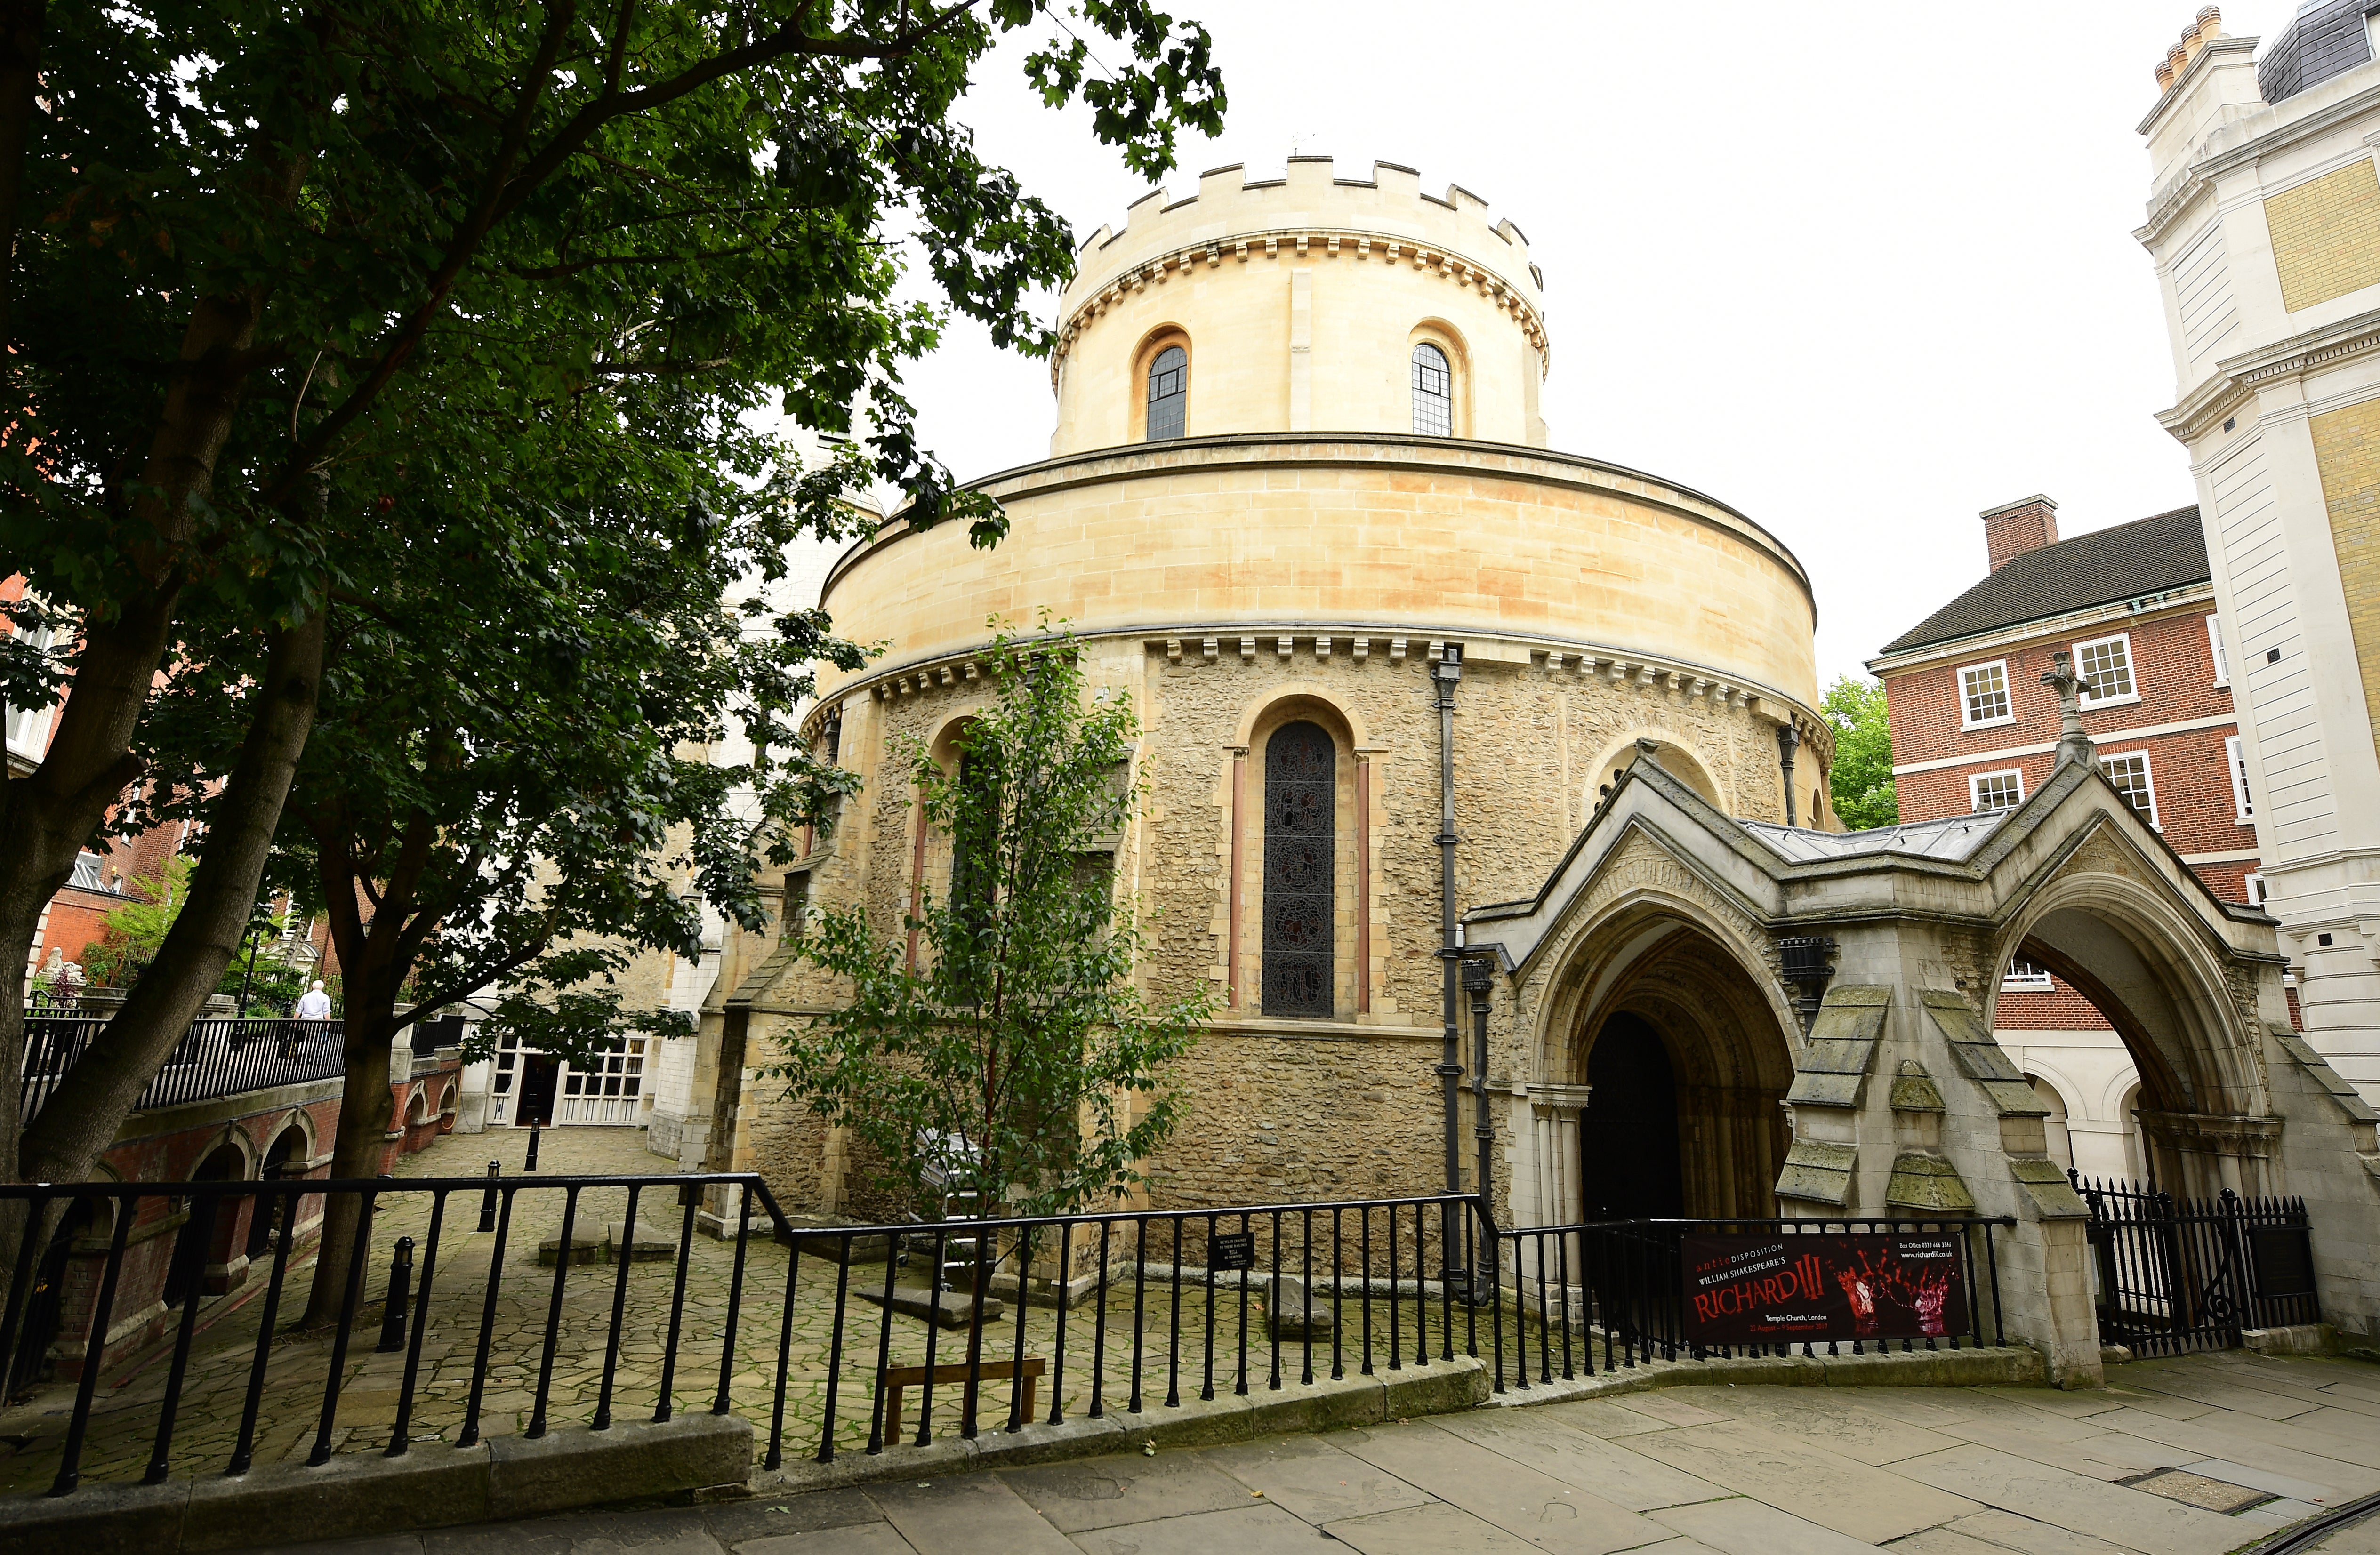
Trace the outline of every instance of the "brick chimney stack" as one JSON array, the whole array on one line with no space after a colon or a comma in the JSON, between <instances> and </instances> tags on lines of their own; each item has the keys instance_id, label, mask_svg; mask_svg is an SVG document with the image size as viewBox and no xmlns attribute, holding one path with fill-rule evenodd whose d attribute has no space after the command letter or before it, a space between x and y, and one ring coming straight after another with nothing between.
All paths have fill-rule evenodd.
<instances>
[{"instance_id":1,"label":"brick chimney stack","mask_svg":"<svg viewBox=\"0 0 2380 1555\"><path fill-rule=\"evenodd\" d=\"M2058 542L2056 516L2057 503L2046 496L2038 494L1982 512L1986 535L1990 571L1995 572L2020 555Z\"/></svg>"}]
</instances>

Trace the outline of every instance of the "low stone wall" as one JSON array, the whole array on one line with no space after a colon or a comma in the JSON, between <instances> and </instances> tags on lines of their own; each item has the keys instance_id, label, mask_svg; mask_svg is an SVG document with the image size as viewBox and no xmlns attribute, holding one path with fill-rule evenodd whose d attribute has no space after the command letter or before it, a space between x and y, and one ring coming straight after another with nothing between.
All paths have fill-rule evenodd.
<instances>
[{"instance_id":1,"label":"low stone wall","mask_svg":"<svg viewBox=\"0 0 2380 1555\"><path fill-rule=\"evenodd\" d=\"M62 1498L21 1497L0 1500L0 1548L74 1549L80 1555L161 1555L242 1549L525 1517L596 1505L746 1492L753 1461L753 1427L740 1417L700 1415L662 1424L622 1423L601 1432L565 1426L538 1440L498 1436L467 1449L430 1443L394 1459L375 1454L338 1454L321 1466L264 1465L241 1476L176 1479L152 1486L92 1485Z\"/></svg>"}]
</instances>

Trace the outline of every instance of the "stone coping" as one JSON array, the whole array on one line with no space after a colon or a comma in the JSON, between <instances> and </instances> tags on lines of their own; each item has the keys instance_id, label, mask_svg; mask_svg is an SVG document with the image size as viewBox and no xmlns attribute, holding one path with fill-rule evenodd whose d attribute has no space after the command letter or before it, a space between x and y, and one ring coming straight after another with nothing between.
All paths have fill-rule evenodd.
<instances>
[{"instance_id":1,"label":"stone coping","mask_svg":"<svg viewBox=\"0 0 2380 1555\"><path fill-rule=\"evenodd\" d=\"M1926 1351L1878 1351L1856 1355L1775 1356L1645 1361L1587 1376L1533 1382L1525 1389L1512 1387L1483 1401L1488 1406L1510 1408L1640 1392L1664 1388L1720 1385L1938 1387L2048 1386L2046 1368L2043 1355L2028 1346L2011 1346Z\"/></svg>"},{"instance_id":2,"label":"stone coping","mask_svg":"<svg viewBox=\"0 0 2380 1555\"><path fill-rule=\"evenodd\" d=\"M557 1427L540 1439L498 1436L465 1449L427 1442L398 1457L341 1452L319 1467L293 1464L261 1465L244 1475L176 1478L156 1485L92 1484L64 1497L23 1496L0 1499L0 1549L73 1549L80 1555L168 1555L292 1544L528 1516L612 1503L696 1497L708 1490L741 1494L752 1463L754 1429L741 1417L698 1415L662 1424L627 1421L601 1432L576 1426Z\"/></svg>"}]
</instances>

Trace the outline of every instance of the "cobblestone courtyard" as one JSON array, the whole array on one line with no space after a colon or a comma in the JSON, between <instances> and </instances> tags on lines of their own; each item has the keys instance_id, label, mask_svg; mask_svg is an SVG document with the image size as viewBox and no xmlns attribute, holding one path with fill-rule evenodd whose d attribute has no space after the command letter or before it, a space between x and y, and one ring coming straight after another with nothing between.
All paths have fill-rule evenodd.
<instances>
[{"instance_id":1,"label":"cobblestone courtyard","mask_svg":"<svg viewBox=\"0 0 2380 1555\"><path fill-rule=\"evenodd\" d=\"M1173 1390L1195 1398L1205 1379L1208 1311L1203 1290L1150 1282L1137 1304L1128 1273L1109 1289L1102 1344L1094 1303L1068 1310L1062 1368L1054 1307L1025 1306L1025 1355L1047 1359L1035 1413L1047 1418L1053 1383L1070 1417L1088 1409L1095 1357L1108 1411L1127 1408L1136 1384L1152 1410ZM447 1197L407 1437L414 1442L457 1440L476 1379L494 1235L477 1232L481 1195L475 1189ZM556 1271L537 1262L539 1242L560 1234L565 1191L543 1187L516 1195L480 1382L480 1436L516 1434L530 1422ZM375 1353L381 1299L396 1238L415 1238L417 1273L428 1265L431 1195L404 1194L375 1216L362 1307L350 1342L330 1440L334 1452L383 1452L395 1429L407 1355ZM194 1344L176 1423L170 1472L186 1477L222 1474L237 1440L262 1308L261 1276L249 1298L216 1315ZM559 1128L545 1132L538 1173L523 1178L524 1130L453 1136L399 1163L398 1178L477 1176L493 1158L509 1180L672 1172L674 1164L647 1153L633 1128ZM311 1264L291 1266L259 1409L254 1462L303 1462L318 1438L331 1337L291 1331L312 1280ZM788 1257L756 1208L729 1382L731 1407L766 1438L773 1404ZM882 1289L882 1261L852 1266L844 1296L845 1352L835 1401L837 1451L866 1448L880 1354L892 1367L925 1362L929 1325L905 1316L886 1326L859 1292ZM556 1333L547 1417L550 1425L591 1421L598 1405L619 1264L590 1263L568 1270ZM718 1388L736 1245L697 1233L692 1242L670 1391L674 1413L709 1411ZM784 1446L788 1459L815 1454L825 1415L839 1270L832 1261L804 1255L792 1306ZM103 1377L81 1460L85 1482L138 1480L147 1468L164 1391L167 1356L155 1353ZM650 1418L661 1394L674 1291L674 1257L628 1264L613 1397L614 1419ZM72 1404L72 1386L54 1383L0 1415L0 1493L39 1493L56 1476ZM1221 1291L1215 1298L1215 1389L1232 1389L1245 1319L1255 1390L1267 1387L1273 1354L1257 1301L1238 1291ZM1001 1320L984 1325L980 1430L1003 1427L1010 1410L1005 1364L1017 1353L1019 1308L1012 1302ZM628 1188L581 1191L573 1233L597 1238L627 1209ZM643 1188L636 1216L675 1245L684 1212L670 1188ZM939 1437L960 1429L963 1390L947 1382L933 1391L933 1429ZM1346 1371L1358 1371L1364 1337L1357 1302L1347 1300L1341 1347ZM1374 1365L1390 1365L1388 1302L1373 1302ZM966 1330L940 1330L931 1340L940 1365L965 1359ZM1415 1302L1404 1301L1397 1323L1403 1366L1414 1365ZM1306 1353L1294 1339L1280 1346L1285 1378L1300 1376ZM1314 1341L1315 1373L1329 1374L1330 1339ZM1427 1310L1428 1348L1439 1350L1439 1308ZM917 1429L915 1390L904 1398L905 1435Z\"/></svg>"}]
</instances>

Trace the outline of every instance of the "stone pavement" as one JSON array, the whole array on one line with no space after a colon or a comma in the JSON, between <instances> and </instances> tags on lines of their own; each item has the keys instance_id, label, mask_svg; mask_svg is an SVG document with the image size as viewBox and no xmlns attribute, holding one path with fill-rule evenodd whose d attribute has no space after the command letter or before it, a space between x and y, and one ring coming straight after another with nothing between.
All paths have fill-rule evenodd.
<instances>
[{"instance_id":1,"label":"stone pavement","mask_svg":"<svg viewBox=\"0 0 2380 1555\"><path fill-rule=\"evenodd\" d=\"M1485 1409L1368 1428L868 1486L693 1508L615 1512L305 1547L305 1555L1175 1555L1221 1549L1239 1555L1351 1549L1362 1555L1656 1550L1664 1555L1830 1555L1877 1549L1933 1555L2223 1555L2380 1487L2380 1367L2228 1353L2114 1367L2106 1391L1702 1386L1525 1408ZM2333 1535L2326 1555L2380 1555L2380 1517Z\"/></svg>"},{"instance_id":2,"label":"stone pavement","mask_svg":"<svg viewBox=\"0 0 2380 1555\"><path fill-rule=\"evenodd\" d=\"M485 1301L495 1236L476 1232L480 1193L469 1188L448 1197L408 1437L416 1443L458 1440L472 1387L480 1387L480 1436L515 1435L530 1422L555 1274L537 1262L539 1240L559 1234L565 1192L528 1187L516 1196L492 1324ZM1173 1391L1193 1399L1206 1379L1208 1309L1201 1288L1153 1281L1138 1294L1124 1265L1100 1307L1088 1303L1069 1311L1062 1368L1040 1383L1037 1411L1047 1414L1054 1384L1069 1416L1087 1410L1094 1363L1110 1410L1128 1403L1138 1386L1155 1408ZM787 1257L755 1214L728 1384L732 1410L765 1432L771 1415L780 1331L789 1334L786 1456L814 1454L823 1424L838 1294L837 1266L813 1256L802 1258L790 1324L783 1318ZM382 1452L395 1426L406 1355L374 1353L380 1305L395 1238L416 1238L418 1274L428 1258L430 1195L394 1195L375 1219L364 1293L330 1438L334 1452ZM176 1415L169 1471L177 1478L220 1475L230 1457L244 1406L262 1307L261 1280L246 1299L213 1314L194 1346ZM477 1177L497 1158L507 1181L674 1172L674 1163L646 1153L638 1129L570 1127L546 1130L537 1175L520 1175L528 1133L512 1128L449 1137L398 1164L399 1179ZM332 1345L329 1336L288 1330L303 1308L313 1269L292 1264L261 1402L254 1462L304 1462L317 1438ZM837 1451L867 1446L878 1355L894 1367L922 1363L929 1341L924 1322L896 1318L891 1334L859 1292L882 1286L882 1262L852 1266L841 1304L846 1349L837 1385ZM550 1424L588 1423L598 1406L618 1265L575 1266L565 1282L548 1409ZM692 1244L670 1391L675 1414L709 1410L720 1380L735 1246L697 1233ZM162 1354L111 1370L95 1403L80 1471L85 1483L139 1480L149 1460L167 1378ZM612 1406L617 1419L650 1419L660 1398L674 1299L674 1259L629 1265ZM40 1493L56 1477L72 1403L72 1387L54 1384L0 1413L0 1495ZM1216 1389L1232 1390L1245 1322L1253 1388L1265 1388L1272 1357L1261 1318L1240 1291L1217 1291L1213 1346ZM1004 1426L1011 1400L1000 1365L1017 1351L1019 1311L1013 1304L1001 1321L983 1325L982 1425ZM598 1235L626 1209L626 1188L582 1191L573 1232ZM636 1215L676 1241L683 1213L668 1187L643 1188ZM1056 1312L1026 1307L1026 1355L1054 1355ZM946 1383L934 1391L931 1419L938 1437L958 1432L963 1390ZM1346 1371L1358 1370L1365 1336L1351 1299L1340 1342ZM1388 1302L1374 1302L1373 1355L1384 1370L1389 1361ZM1402 1365L1414 1365L1415 1302L1400 1303ZM965 1359L964 1331L934 1336L937 1362ZM1285 1376L1295 1379L1306 1358L1294 1340L1281 1346ZM1427 1311L1430 1352L1443 1353L1436 1304ZM1330 1340L1315 1343L1317 1375L1328 1375ZM1465 1313L1458 1307L1453 1349L1463 1350ZM483 1322L490 1331L487 1365L478 1362Z\"/></svg>"}]
</instances>

